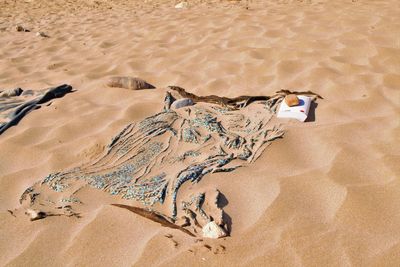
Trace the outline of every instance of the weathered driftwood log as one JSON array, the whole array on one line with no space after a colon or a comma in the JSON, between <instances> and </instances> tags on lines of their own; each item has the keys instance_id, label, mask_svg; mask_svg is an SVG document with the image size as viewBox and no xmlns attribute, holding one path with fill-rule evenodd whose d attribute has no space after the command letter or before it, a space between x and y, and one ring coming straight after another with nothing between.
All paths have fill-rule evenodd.
<instances>
[{"instance_id":1,"label":"weathered driftwood log","mask_svg":"<svg viewBox=\"0 0 400 267\"><path fill-rule=\"evenodd\" d=\"M111 87L116 87L128 89L133 90L150 89L154 89L155 87L154 86L139 78L135 77L110 77L106 84Z\"/></svg>"},{"instance_id":2,"label":"weathered driftwood log","mask_svg":"<svg viewBox=\"0 0 400 267\"><path fill-rule=\"evenodd\" d=\"M131 206L120 204L110 204L117 207L126 209L141 216L151 220L160 224L165 227L167 227L179 230L191 236L196 236L188 230L171 222L164 216L154 211L150 211L142 208Z\"/></svg>"},{"instance_id":3,"label":"weathered driftwood log","mask_svg":"<svg viewBox=\"0 0 400 267\"><path fill-rule=\"evenodd\" d=\"M202 102L216 104L224 106L229 108L236 109L242 108L246 106L255 101L264 101L276 98L280 98L290 94L300 95L302 94L307 95L311 95L321 99L323 98L321 96L310 91L301 91L299 92L295 91L283 90L277 91L275 95L269 96L240 96L232 98L216 96L217 95L200 96L187 92L186 90L180 87L176 86L168 86L168 89L176 91L181 97L186 98L192 99L194 103L198 102Z\"/></svg>"}]
</instances>

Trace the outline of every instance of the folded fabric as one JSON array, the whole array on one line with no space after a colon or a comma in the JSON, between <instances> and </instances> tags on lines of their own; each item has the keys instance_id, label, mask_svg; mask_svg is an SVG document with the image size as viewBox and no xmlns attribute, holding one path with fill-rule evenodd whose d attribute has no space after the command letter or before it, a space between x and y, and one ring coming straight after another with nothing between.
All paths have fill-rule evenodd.
<instances>
[{"instance_id":1,"label":"folded fabric","mask_svg":"<svg viewBox=\"0 0 400 267\"><path fill-rule=\"evenodd\" d=\"M50 88L45 90L35 91L29 90L25 91L19 88L5 91L0 93L0 135L3 133L9 128L18 124L19 121L27 114L33 110L41 107L41 105L55 98L59 98L72 91L72 86L65 84L59 86Z\"/></svg>"}]
</instances>

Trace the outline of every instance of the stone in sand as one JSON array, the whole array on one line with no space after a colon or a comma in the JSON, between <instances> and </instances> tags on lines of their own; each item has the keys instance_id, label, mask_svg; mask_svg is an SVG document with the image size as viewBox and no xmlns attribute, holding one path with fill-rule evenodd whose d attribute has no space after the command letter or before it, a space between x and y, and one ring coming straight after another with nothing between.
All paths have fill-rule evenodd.
<instances>
[{"instance_id":1,"label":"stone in sand","mask_svg":"<svg viewBox=\"0 0 400 267\"><path fill-rule=\"evenodd\" d=\"M38 211L31 209L27 209L26 212L26 214L30 216L30 220L33 221L45 218L46 216L47 218L47 214L46 213L42 211Z\"/></svg>"},{"instance_id":2,"label":"stone in sand","mask_svg":"<svg viewBox=\"0 0 400 267\"><path fill-rule=\"evenodd\" d=\"M183 107L190 106L194 105L194 103L192 99L188 98L184 98L177 100L172 103L171 108L174 109L178 109Z\"/></svg>"},{"instance_id":3,"label":"stone in sand","mask_svg":"<svg viewBox=\"0 0 400 267\"><path fill-rule=\"evenodd\" d=\"M43 32L38 32L37 31L36 36L40 37L47 38L50 36L48 35Z\"/></svg>"},{"instance_id":4,"label":"stone in sand","mask_svg":"<svg viewBox=\"0 0 400 267\"><path fill-rule=\"evenodd\" d=\"M152 89L156 88L154 86L139 78L135 77L110 77L106 84L110 87L116 87L134 90L147 89Z\"/></svg>"},{"instance_id":5,"label":"stone in sand","mask_svg":"<svg viewBox=\"0 0 400 267\"><path fill-rule=\"evenodd\" d=\"M24 91L20 88L15 88L17 89L10 89L0 92L0 97L10 97L17 96L22 95L20 94Z\"/></svg>"},{"instance_id":6,"label":"stone in sand","mask_svg":"<svg viewBox=\"0 0 400 267\"><path fill-rule=\"evenodd\" d=\"M286 103L289 107L294 106L300 105L299 104L299 98L294 94L290 94L286 95L284 99Z\"/></svg>"},{"instance_id":7,"label":"stone in sand","mask_svg":"<svg viewBox=\"0 0 400 267\"><path fill-rule=\"evenodd\" d=\"M29 32L31 31L27 29L20 25L18 25L15 27L16 31L21 32Z\"/></svg>"},{"instance_id":8,"label":"stone in sand","mask_svg":"<svg viewBox=\"0 0 400 267\"><path fill-rule=\"evenodd\" d=\"M165 111L169 111L173 102L176 100L168 90L166 93L166 95L164 99L164 109Z\"/></svg>"},{"instance_id":9,"label":"stone in sand","mask_svg":"<svg viewBox=\"0 0 400 267\"><path fill-rule=\"evenodd\" d=\"M185 216L181 216L176 222L177 225L182 227L186 227L191 225L190 220L189 218Z\"/></svg>"},{"instance_id":10,"label":"stone in sand","mask_svg":"<svg viewBox=\"0 0 400 267\"><path fill-rule=\"evenodd\" d=\"M202 228L203 237L207 238L211 238L215 239L227 236L227 235L224 229L218 225L215 221L212 221L208 223Z\"/></svg>"},{"instance_id":11,"label":"stone in sand","mask_svg":"<svg viewBox=\"0 0 400 267\"><path fill-rule=\"evenodd\" d=\"M187 8L188 7L188 3L186 2L181 2L176 5L175 6L176 9L180 9Z\"/></svg>"}]
</instances>

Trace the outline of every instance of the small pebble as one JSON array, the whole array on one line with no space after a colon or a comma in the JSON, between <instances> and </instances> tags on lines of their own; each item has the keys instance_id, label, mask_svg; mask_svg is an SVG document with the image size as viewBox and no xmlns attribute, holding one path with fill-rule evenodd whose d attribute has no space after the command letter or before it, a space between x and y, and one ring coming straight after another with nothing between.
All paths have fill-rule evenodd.
<instances>
[{"instance_id":1,"label":"small pebble","mask_svg":"<svg viewBox=\"0 0 400 267\"><path fill-rule=\"evenodd\" d=\"M43 32L38 32L37 31L36 36L46 38L50 37L49 36Z\"/></svg>"},{"instance_id":2,"label":"small pebble","mask_svg":"<svg viewBox=\"0 0 400 267\"><path fill-rule=\"evenodd\" d=\"M22 94L23 92L24 91L20 88L15 88L17 89L12 89L6 90L2 92L0 92L0 97L9 97L18 96Z\"/></svg>"},{"instance_id":3,"label":"small pebble","mask_svg":"<svg viewBox=\"0 0 400 267\"><path fill-rule=\"evenodd\" d=\"M295 106L299 105L299 98L294 94L290 94L285 96L284 100L289 107Z\"/></svg>"},{"instance_id":4,"label":"small pebble","mask_svg":"<svg viewBox=\"0 0 400 267\"><path fill-rule=\"evenodd\" d=\"M41 211L36 211L31 209L27 209L25 213L30 216L30 220L33 221L45 218L47 217L47 214L45 212Z\"/></svg>"},{"instance_id":5,"label":"small pebble","mask_svg":"<svg viewBox=\"0 0 400 267\"><path fill-rule=\"evenodd\" d=\"M194 105L194 103L192 99L188 98L183 98L181 99L176 100L172 103L171 108L174 109L178 109L180 108Z\"/></svg>"},{"instance_id":6,"label":"small pebble","mask_svg":"<svg viewBox=\"0 0 400 267\"><path fill-rule=\"evenodd\" d=\"M203 227L202 231L203 233L203 237L216 239L219 238L224 237L227 235L224 229L218 225L215 221L211 221Z\"/></svg>"},{"instance_id":7,"label":"small pebble","mask_svg":"<svg viewBox=\"0 0 400 267\"><path fill-rule=\"evenodd\" d=\"M188 2L181 2L176 5L175 6L176 9L181 9L189 7L188 6Z\"/></svg>"},{"instance_id":8,"label":"small pebble","mask_svg":"<svg viewBox=\"0 0 400 267\"><path fill-rule=\"evenodd\" d=\"M20 25L18 25L15 27L16 31L21 32L29 32L31 31L27 29Z\"/></svg>"}]
</instances>

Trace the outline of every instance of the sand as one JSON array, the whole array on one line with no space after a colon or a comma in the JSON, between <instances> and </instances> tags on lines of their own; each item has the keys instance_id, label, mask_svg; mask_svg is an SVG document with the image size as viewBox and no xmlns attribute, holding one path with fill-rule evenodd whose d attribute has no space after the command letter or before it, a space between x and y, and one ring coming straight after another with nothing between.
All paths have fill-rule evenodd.
<instances>
[{"instance_id":1,"label":"sand","mask_svg":"<svg viewBox=\"0 0 400 267\"><path fill-rule=\"evenodd\" d=\"M0 137L0 265L15 266L148 266L269 266L274 265L297 266L398 266L400 251L400 6L397 0L375 1L313 1L250 1L248 10L244 1L190 1L188 9L174 9L175 1L122 1L0 0L0 90L18 87L37 90L65 83L73 85L75 91L30 114ZM219 173L204 177L200 186L216 186L226 198L224 209L231 221L231 237L215 240L192 238L180 231L167 228L124 209L109 204L123 202L98 190L84 190L79 194L85 207L80 217L55 216L31 222L19 205L19 197L26 188L52 172L65 170L96 157L116 134L128 123L140 120L161 110L165 89L138 91L107 87L105 83L109 76L135 75L160 88L175 84L199 95L214 94L231 97L242 95L270 95L280 89L313 91L323 96L309 122L287 121L285 138L276 141L252 166L239 169L231 174ZM32 32L15 32L16 24L29 28ZM46 33L50 38L35 36L38 31Z\"/></svg>"}]
</instances>

